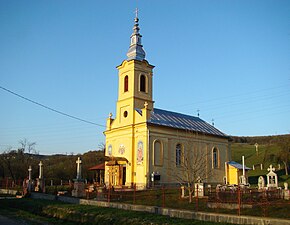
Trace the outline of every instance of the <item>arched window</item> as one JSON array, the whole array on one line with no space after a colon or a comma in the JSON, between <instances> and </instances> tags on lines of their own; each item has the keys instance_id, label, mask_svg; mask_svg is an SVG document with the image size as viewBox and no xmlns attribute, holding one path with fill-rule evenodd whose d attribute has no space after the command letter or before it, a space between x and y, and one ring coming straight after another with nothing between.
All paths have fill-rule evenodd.
<instances>
[{"instance_id":1,"label":"arched window","mask_svg":"<svg viewBox=\"0 0 290 225\"><path fill-rule=\"evenodd\" d=\"M146 79L145 75L141 75L140 78L140 91L142 92L146 92Z\"/></svg>"},{"instance_id":2,"label":"arched window","mask_svg":"<svg viewBox=\"0 0 290 225\"><path fill-rule=\"evenodd\" d=\"M212 151L212 167L214 168L218 168L219 164L219 155L217 147L216 149L215 147Z\"/></svg>"},{"instance_id":3,"label":"arched window","mask_svg":"<svg viewBox=\"0 0 290 225\"><path fill-rule=\"evenodd\" d=\"M128 90L128 76L126 75L124 79L124 92L127 92Z\"/></svg>"},{"instance_id":4,"label":"arched window","mask_svg":"<svg viewBox=\"0 0 290 225\"><path fill-rule=\"evenodd\" d=\"M181 144L177 144L176 147L176 166L181 166L182 152L182 148Z\"/></svg>"},{"instance_id":5,"label":"arched window","mask_svg":"<svg viewBox=\"0 0 290 225\"><path fill-rule=\"evenodd\" d=\"M154 143L154 165L157 166L162 166L163 162L162 158L163 156L163 151L161 142L158 140L157 139Z\"/></svg>"}]
</instances>

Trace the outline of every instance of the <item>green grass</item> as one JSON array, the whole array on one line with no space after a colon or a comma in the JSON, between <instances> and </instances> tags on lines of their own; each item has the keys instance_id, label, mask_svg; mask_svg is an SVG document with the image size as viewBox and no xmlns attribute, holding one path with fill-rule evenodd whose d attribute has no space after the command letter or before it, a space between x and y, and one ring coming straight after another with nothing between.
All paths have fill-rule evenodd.
<instances>
[{"instance_id":1,"label":"green grass","mask_svg":"<svg viewBox=\"0 0 290 225\"><path fill-rule=\"evenodd\" d=\"M163 203L163 190L154 190L140 191L136 192L135 203L136 204L162 207L164 203L165 208L181 209L188 210L205 212L222 213L236 215L238 214L238 209L229 210L231 209L216 209L208 208L207 205L208 199L206 198L193 199L192 203L189 203L188 198L180 198L180 189L164 189L165 198ZM290 214L286 212L290 210L290 202L283 200L276 200L271 202L267 201L263 202L260 205L260 202L252 203L254 204L252 209L241 209L241 215L262 216L260 217L268 216L277 218L281 218L290 219ZM126 203L133 204L133 192L126 192L122 193L116 192L117 195L113 196L111 201L122 202ZM244 194L242 199L246 199L246 194ZM276 213L269 213L274 212Z\"/></svg>"},{"instance_id":2,"label":"green grass","mask_svg":"<svg viewBox=\"0 0 290 225\"><path fill-rule=\"evenodd\" d=\"M4 200L0 200L0 213L6 216L17 217L27 221L31 224L61 224L65 225L80 224L88 224L92 225L97 224L109 224L113 225L116 224L120 225L135 224L182 224L186 225L193 224L200 225L209 224L209 225L226 224L227 223L215 223L202 221L172 218L164 216L142 212L131 211L109 208L103 208L94 206L66 204L59 202L45 200L27 199L16 199L10 200L6 199Z\"/></svg>"}]
</instances>

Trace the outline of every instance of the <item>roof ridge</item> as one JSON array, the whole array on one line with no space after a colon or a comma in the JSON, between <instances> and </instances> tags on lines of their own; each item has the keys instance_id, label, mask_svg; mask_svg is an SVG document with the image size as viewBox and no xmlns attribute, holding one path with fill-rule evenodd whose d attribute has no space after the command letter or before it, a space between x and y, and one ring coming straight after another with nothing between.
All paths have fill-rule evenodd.
<instances>
[{"instance_id":1,"label":"roof ridge","mask_svg":"<svg viewBox=\"0 0 290 225\"><path fill-rule=\"evenodd\" d=\"M173 111L166 110L158 108L153 108L153 113L155 109L158 110L167 112L172 114L173 113L179 115L190 117L197 118L201 120L203 120L199 118L199 117L186 114Z\"/></svg>"}]
</instances>

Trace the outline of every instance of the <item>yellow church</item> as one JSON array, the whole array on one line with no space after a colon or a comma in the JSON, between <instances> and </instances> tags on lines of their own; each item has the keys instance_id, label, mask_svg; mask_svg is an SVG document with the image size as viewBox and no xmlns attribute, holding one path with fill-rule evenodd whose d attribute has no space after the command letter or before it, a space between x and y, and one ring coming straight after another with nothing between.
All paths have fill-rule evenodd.
<instances>
[{"instance_id":1,"label":"yellow church","mask_svg":"<svg viewBox=\"0 0 290 225\"><path fill-rule=\"evenodd\" d=\"M183 114L155 108L152 95L153 89L153 67L145 58L145 52L141 43L142 36L139 32L138 15L136 15L129 49L127 53L127 58L117 68L119 72L118 99L116 106L116 114L114 118L111 112L107 120L105 133L106 141L105 183L107 186L122 187L131 187L136 184L137 189L144 189L149 188L155 185L174 185L184 183L193 183L198 179L206 183L223 183L225 172L225 162L230 161L230 149L227 136L216 128L198 117Z\"/></svg>"}]
</instances>

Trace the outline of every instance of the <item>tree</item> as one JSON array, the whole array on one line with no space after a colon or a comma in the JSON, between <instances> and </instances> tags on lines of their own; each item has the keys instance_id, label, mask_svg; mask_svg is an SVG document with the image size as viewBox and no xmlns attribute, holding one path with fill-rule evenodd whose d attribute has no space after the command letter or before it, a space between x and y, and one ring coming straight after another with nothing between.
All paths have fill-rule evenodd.
<instances>
[{"instance_id":1,"label":"tree","mask_svg":"<svg viewBox=\"0 0 290 225\"><path fill-rule=\"evenodd\" d=\"M188 137L188 134L190 138L188 138L181 150L179 154L179 147L177 144L175 151L175 161L171 160L170 165L175 164L176 166L175 168L171 168L171 173L172 175L180 185L184 185L187 190L189 194L189 202L191 203L195 188L195 184L198 179L207 180L212 174L212 170L208 168L209 166L209 157L210 153L206 150L204 145L196 140L203 137L188 131L186 131Z\"/></svg>"},{"instance_id":2,"label":"tree","mask_svg":"<svg viewBox=\"0 0 290 225\"><path fill-rule=\"evenodd\" d=\"M105 153L106 147L105 143L100 143L98 146L98 151L100 151L104 153Z\"/></svg>"},{"instance_id":3,"label":"tree","mask_svg":"<svg viewBox=\"0 0 290 225\"><path fill-rule=\"evenodd\" d=\"M4 167L7 168L7 169L9 173L11 178L14 180L15 178L13 167L12 164L13 166L13 161L15 158L16 151L14 149L13 151L11 147L10 147L5 151L4 151L0 158L3 165L3 171L5 171Z\"/></svg>"},{"instance_id":4,"label":"tree","mask_svg":"<svg viewBox=\"0 0 290 225\"><path fill-rule=\"evenodd\" d=\"M279 152L277 159L278 157L278 162L282 162L284 164L285 170L285 174L288 175L288 170L290 158L290 135L282 138L280 138L278 140L278 144L281 149L280 154Z\"/></svg>"},{"instance_id":5,"label":"tree","mask_svg":"<svg viewBox=\"0 0 290 225\"><path fill-rule=\"evenodd\" d=\"M30 153L35 154L37 153L35 149L36 142L30 142L25 138L21 140L20 139L19 144L20 144L23 151L24 152L28 152L30 155Z\"/></svg>"}]
</instances>

